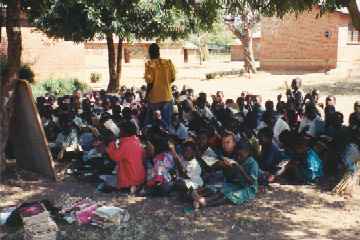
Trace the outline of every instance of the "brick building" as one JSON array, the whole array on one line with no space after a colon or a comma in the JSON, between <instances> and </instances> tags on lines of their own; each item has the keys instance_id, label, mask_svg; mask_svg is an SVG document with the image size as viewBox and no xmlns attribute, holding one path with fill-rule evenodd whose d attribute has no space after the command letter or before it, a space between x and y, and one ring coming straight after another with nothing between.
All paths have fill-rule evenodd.
<instances>
[{"instance_id":1,"label":"brick building","mask_svg":"<svg viewBox=\"0 0 360 240\"><path fill-rule=\"evenodd\" d=\"M46 35L29 25L24 14L21 18L22 44L23 48L22 57L22 62L31 66L36 76L36 80L44 80L52 77L57 78L77 78L82 81L90 81L90 76L92 72L100 73L103 80L108 80L108 69L107 48L106 41L99 40L81 43L75 43L71 41L49 39ZM161 56L165 58L170 58L175 62L184 62L183 45L180 43L164 43L160 44L161 50ZM129 48L132 60L142 60L138 63L143 65L142 61L146 58L149 42L137 42L130 44L124 44L124 48ZM6 31L5 27L0 27L1 35L0 42L0 54L6 54L7 46ZM198 57L196 52L189 53L189 62L199 62Z\"/></svg>"},{"instance_id":2,"label":"brick building","mask_svg":"<svg viewBox=\"0 0 360 240\"><path fill-rule=\"evenodd\" d=\"M83 81L90 81L90 76L92 72L100 73L103 80L108 80L108 71L107 46L105 41L95 41L80 43L75 43L71 41L49 39L46 35L31 27L22 26L22 43L23 47L22 58L22 62L30 65L35 73L37 80L41 81L52 77L57 78L77 78ZM176 43L166 44L160 44L161 50L161 56L165 58L171 58L176 64L184 61L182 43ZM147 50L150 43L146 42L138 42L130 44L124 44L124 48L128 48L131 53L131 60L141 64L147 55ZM3 26L2 31L2 38L0 42L0 54L6 54L7 44L5 29ZM198 62L198 57L195 51L189 55L189 62Z\"/></svg>"},{"instance_id":3,"label":"brick building","mask_svg":"<svg viewBox=\"0 0 360 240\"><path fill-rule=\"evenodd\" d=\"M321 71L341 67L346 67L352 64L356 61L360 61L360 56L359 33L351 27L351 20L347 11L341 10L326 14L318 18L317 15L321 12L317 6L312 11L301 14L297 17L294 15L286 15L283 19L275 18L263 18L261 24L261 34L260 67L264 70L289 70L312 71Z\"/></svg>"}]
</instances>

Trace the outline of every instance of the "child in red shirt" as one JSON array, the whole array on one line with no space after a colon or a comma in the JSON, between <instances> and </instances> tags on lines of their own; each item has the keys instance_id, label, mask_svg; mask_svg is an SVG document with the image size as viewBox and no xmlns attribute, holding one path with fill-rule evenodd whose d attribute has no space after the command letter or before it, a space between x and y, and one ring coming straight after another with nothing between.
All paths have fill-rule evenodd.
<instances>
[{"instance_id":1,"label":"child in red shirt","mask_svg":"<svg viewBox=\"0 0 360 240\"><path fill-rule=\"evenodd\" d=\"M135 193L137 189L140 185L144 183L145 179L145 169L143 164L143 160L144 152L142 147L140 141L136 135L136 126L131 122L125 122L121 127L121 137L119 142L113 142L108 145L107 152L109 157L117 163L117 186L119 189L126 188L130 188L130 192Z\"/></svg>"}]
</instances>

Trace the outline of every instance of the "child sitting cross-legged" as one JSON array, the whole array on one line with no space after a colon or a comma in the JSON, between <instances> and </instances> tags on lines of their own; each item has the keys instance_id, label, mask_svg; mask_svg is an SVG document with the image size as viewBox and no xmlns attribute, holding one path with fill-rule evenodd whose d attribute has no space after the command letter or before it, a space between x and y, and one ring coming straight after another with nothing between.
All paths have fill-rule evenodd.
<instances>
[{"instance_id":1,"label":"child sitting cross-legged","mask_svg":"<svg viewBox=\"0 0 360 240\"><path fill-rule=\"evenodd\" d=\"M208 206L216 206L229 203L239 205L252 199L254 199L258 190L258 182L259 168L257 163L255 159L251 156L250 152L250 145L247 143L241 143L236 149L236 160L226 159L222 160L222 166L223 170L227 170L231 169L232 175L227 174L224 185L220 191L209 197L203 197L194 193L194 207L196 208Z\"/></svg>"},{"instance_id":2,"label":"child sitting cross-legged","mask_svg":"<svg viewBox=\"0 0 360 240\"><path fill-rule=\"evenodd\" d=\"M182 193L185 198L190 197L192 192L198 189L203 186L203 181L201 177L202 170L196 158L196 154L197 150L196 144L192 141L187 141L182 145L183 155L179 156L176 151L174 145L170 145L171 152L174 158L177 169L179 174L178 179L176 182L176 189Z\"/></svg>"},{"instance_id":3,"label":"child sitting cross-legged","mask_svg":"<svg viewBox=\"0 0 360 240\"><path fill-rule=\"evenodd\" d=\"M152 161L152 171L149 171L148 179L147 184L146 194L152 196L167 196L171 191L173 189L176 175L175 172L176 168L173 157L171 153L169 148L168 139L164 137L158 139L154 142L155 150L155 156Z\"/></svg>"},{"instance_id":4,"label":"child sitting cross-legged","mask_svg":"<svg viewBox=\"0 0 360 240\"><path fill-rule=\"evenodd\" d=\"M135 194L139 187L144 183L145 179L145 169L143 163L144 152L142 147L140 141L136 135L136 126L131 122L124 122L121 128L121 136L120 141L115 141L109 144L107 148L107 152L110 158L117 163L117 188L120 189L129 188L131 194Z\"/></svg>"}]
</instances>

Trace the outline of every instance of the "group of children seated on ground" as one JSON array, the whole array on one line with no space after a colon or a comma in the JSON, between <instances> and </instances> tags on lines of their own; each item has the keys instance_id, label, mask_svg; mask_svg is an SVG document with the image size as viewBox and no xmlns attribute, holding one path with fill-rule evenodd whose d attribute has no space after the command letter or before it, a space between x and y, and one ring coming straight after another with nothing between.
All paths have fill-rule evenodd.
<instances>
[{"instance_id":1,"label":"group of children seated on ground","mask_svg":"<svg viewBox=\"0 0 360 240\"><path fill-rule=\"evenodd\" d=\"M192 202L195 208L229 203L240 204L255 198L259 186L266 186L273 181L284 181L291 184L315 184L327 179L338 179L346 172L356 173L357 167L356 163L360 156L359 146L360 140L360 102L356 102L347 127L343 125L343 114L336 110L336 100L334 96L328 96L324 105L319 102L319 92L315 90L305 95L300 89L302 81L297 78L292 80L291 89L286 90L286 97L280 94L277 98L277 103L266 101L263 108L261 96L243 92L236 100L226 99L220 91L213 95L210 103L206 92L195 96L194 91L185 87L181 90L175 86L171 87L174 97L171 121L164 121L160 110L149 111L145 98L146 86L139 89L122 87L118 94L110 95L103 91L95 91L83 94L76 90L73 95L56 98L49 94L45 96L37 98L37 105L52 153L56 161L78 159L83 163L91 163L92 169L109 169L107 176L101 176L107 186L112 186L119 190L127 190L131 194L151 196L166 196L175 192L182 198ZM110 177L114 167L116 171L116 182Z\"/></svg>"}]
</instances>

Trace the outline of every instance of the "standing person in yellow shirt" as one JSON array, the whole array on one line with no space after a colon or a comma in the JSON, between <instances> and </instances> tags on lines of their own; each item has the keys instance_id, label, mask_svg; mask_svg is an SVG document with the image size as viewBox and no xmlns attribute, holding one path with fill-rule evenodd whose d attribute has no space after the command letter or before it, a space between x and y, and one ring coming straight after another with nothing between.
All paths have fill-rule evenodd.
<instances>
[{"instance_id":1,"label":"standing person in yellow shirt","mask_svg":"<svg viewBox=\"0 0 360 240\"><path fill-rule=\"evenodd\" d=\"M162 119L167 126L167 128L170 126L171 122L173 103L173 98L172 94L171 85L175 80L175 68L170 59L160 59L160 49L157 43L152 43L149 47L149 54L150 60L145 63L145 75L144 77L147 84L147 94L146 99L148 103L148 111L146 120L146 124L150 124L152 120L154 111L160 110Z\"/></svg>"}]
</instances>

